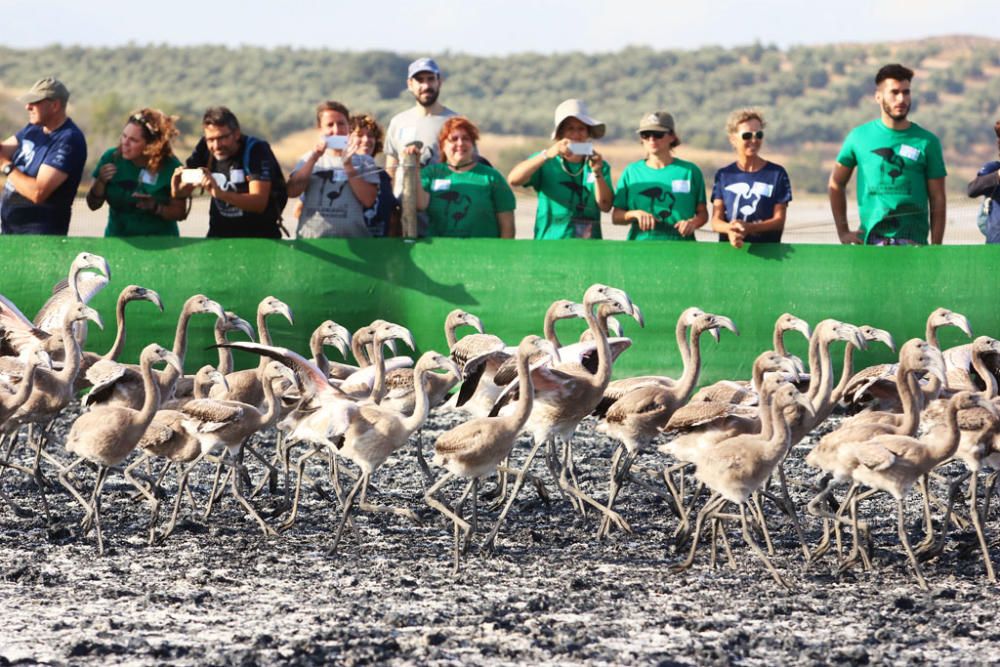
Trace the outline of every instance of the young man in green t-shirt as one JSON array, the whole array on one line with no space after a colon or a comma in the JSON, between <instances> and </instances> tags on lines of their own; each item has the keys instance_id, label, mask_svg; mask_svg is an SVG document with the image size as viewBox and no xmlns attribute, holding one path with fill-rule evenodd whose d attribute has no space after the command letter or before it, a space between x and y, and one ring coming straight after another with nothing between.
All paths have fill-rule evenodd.
<instances>
[{"instance_id":1,"label":"young man in green t-shirt","mask_svg":"<svg viewBox=\"0 0 1000 667\"><path fill-rule=\"evenodd\" d=\"M881 67L875 78L876 88L875 99L881 107L881 118L854 128L845 140L830 178L828 189L832 213L840 241L845 244L894 245L926 244L929 230L931 244L942 244L946 217L945 179L946 173L940 142L933 134L907 119L911 104L912 70L897 63ZM858 230L850 230L847 221L846 187L856 166L858 170L857 196L862 224Z\"/></svg>"}]
</instances>

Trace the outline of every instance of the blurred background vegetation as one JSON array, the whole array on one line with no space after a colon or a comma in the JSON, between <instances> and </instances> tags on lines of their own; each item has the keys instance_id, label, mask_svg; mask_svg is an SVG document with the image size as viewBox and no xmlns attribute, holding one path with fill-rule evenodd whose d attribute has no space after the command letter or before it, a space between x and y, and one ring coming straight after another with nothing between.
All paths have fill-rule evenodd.
<instances>
[{"instance_id":1,"label":"blurred background vegetation","mask_svg":"<svg viewBox=\"0 0 1000 667\"><path fill-rule=\"evenodd\" d=\"M874 72L886 62L900 62L916 70L912 118L941 137L949 162L979 163L996 152L992 126L997 117L1000 82L1000 41L973 37L952 37L883 45L850 44L782 49L762 44L731 48L709 47L688 51L629 48L613 53L518 54L498 58L444 52L434 54L446 77L441 101L473 119L484 132L519 137L492 157L502 171L547 142L554 106L567 97L587 99L593 114L608 123L608 138L631 141L638 118L648 110L666 109L674 114L684 145L698 150L729 151L723 125L731 109L757 105L768 119L768 148L783 156L798 190L824 192L830 163L848 129L878 115L872 97ZM117 48L50 47L28 50L0 48L0 130L7 136L25 124L24 108L13 99L40 77L54 73L72 89L71 114L87 135L92 164L105 148L114 145L128 111L141 106L155 106L179 115L186 145L198 136L200 116L207 106L225 104L237 113L246 132L274 141L311 127L315 103L324 99L341 100L353 111L372 111L383 123L413 102L404 85L407 62L423 54L246 47L131 45ZM702 165L709 179L714 165Z\"/></svg>"}]
</instances>

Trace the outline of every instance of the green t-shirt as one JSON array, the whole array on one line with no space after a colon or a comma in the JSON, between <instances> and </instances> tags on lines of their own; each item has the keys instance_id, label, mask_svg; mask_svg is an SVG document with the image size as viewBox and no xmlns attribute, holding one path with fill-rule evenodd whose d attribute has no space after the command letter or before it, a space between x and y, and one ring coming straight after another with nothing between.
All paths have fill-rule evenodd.
<instances>
[{"instance_id":1,"label":"green t-shirt","mask_svg":"<svg viewBox=\"0 0 1000 667\"><path fill-rule=\"evenodd\" d=\"M108 222L105 232L105 237L138 236L179 236L177 221L163 219L152 212L136 208L134 193L149 194L157 203L166 204L170 201L170 182L174 170L181 165L179 159L172 155L162 162L158 174L153 174L116 154L117 148L107 150L101 157L92 174L95 179L101 167L112 162L118 170L106 186L106 199L109 209Z\"/></svg>"},{"instance_id":2,"label":"green t-shirt","mask_svg":"<svg viewBox=\"0 0 1000 667\"><path fill-rule=\"evenodd\" d=\"M660 169L651 168L642 160L629 164L620 176L614 199L614 207L627 210L642 210L652 214L658 219L654 230L642 231L635 222L631 223L627 238L631 240L694 240L694 236L684 237L676 230L675 223L695 216L698 204L706 204L705 184L702 172L695 164L675 157L670 164Z\"/></svg>"},{"instance_id":3,"label":"green t-shirt","mask_svg":"<svg viewBox=\"0 0 1000 667\"><path fill-rule=\"evenodd\" d=\"M421 183L431 199L427 210L429 221L429 235L433 237L499 237L497 213L514 211L516 204L514 194L504 178L496 169L477 163L472 169L462 172L453 172L446 164L438 163L424 167L421 171Z\"/></svg>"},{"instance_id":4,"label":"green t-shirt","mask_svg":"<svg viewBox=\"0 0 1000 667\"><path fill-rule=\"evenodd\" d=\"M946 171L940 142L933 134L913 123L906 130L896 130L886 127L880 118L853 129L847 136L836 161L846 167L857 168L857 197L861 220L861 229L866 241L872 232L884 237L907 239L924 244L928 243L929 216L927 180L946 177Z\"/></svg>"},{"instance_id":5,"label":"green t-shirt","mask_svg":"<svg viewBox=\"0 0 1000 667\"><path fill-rule=\"evenodd\" d=\"M530 187L538 192L538 199L534 232L534 239L602 238L600 224L600 212L595 199L595 176L586 160L580 163L567 162L560 156L546 160L539 169L534 172L524 187ZM601 171L603 176L610 185L610 166L604 160Z\"/></svg>"}]
</instances>

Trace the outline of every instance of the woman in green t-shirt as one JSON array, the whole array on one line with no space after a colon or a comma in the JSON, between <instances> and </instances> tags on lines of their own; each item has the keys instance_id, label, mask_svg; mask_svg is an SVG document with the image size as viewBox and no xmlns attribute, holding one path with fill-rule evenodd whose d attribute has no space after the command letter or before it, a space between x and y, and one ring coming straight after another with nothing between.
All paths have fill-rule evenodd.
<instances>
[{"instance_id":1,"label":"woman in green t-shirt","mask_svg":"<svg viewBox=\"0 0 1000 667\"><path fill-rule=\"evenodd\" d=\"M123 129L118 146L107 150L101 157L92 174L94 180L86 198L90 210L98 210L106 201L110 207L105 236L179 236L177 221L185 219L187 212L185 200L170 197L170 182L173 171L182 164L173 153L171 142L179 133L175 125L175 119L155 109L143 108L130 115Z\"/></svg>"},{"instance_id":2,"label":"woman in green t-shirt","mask_svg":"<svg viewBox=\"0 0 1000 667\"><path fill-rule=\"evenodd\" d=\"M427 211L429 222L429 237L489 237L514 238L515 231L514 220L515 196L499 171L480 162L477 157L476 146L479 134L475 125L465 117L455 116L446 120L439 134L439 147L443 162L418 168L417 207ZM406 151L419 153L412 145Z\"/></svg>"},{"instance_id":3,"label":"woman in green t-shirt","mask_svg":"<svg viewBox=\"0 0 1000 667\"><path fill-rule=\"evenodd\" d=\"M617 225L630 225L628 240L694 240L694 232L708 221L704 180L701 170L694 164L676 157L672 153L673 148L680 144L671 115L663 110L644 114L637 130L646 153L646 158L628 165L621 175L614 197L613 223Z\"/></svg>"},{"instance_id":4,"label":"woman in green t-shirt","mask_svg":"<svg viewBox=\"0 0 1000 667\"><path fill-rule=\"evenodd\" d=\"M613 197L609 166L593 146L593 141L605 135L605 124L591 117L584 102L576 99L568 99L555 109L553 138L555 143L518 164L509 172L508 179L511 185L532 187L538 194L538 200L534 233L534 239L602 238L600 223L601 213L611 211Z\"/></svg>"}]
</instances>

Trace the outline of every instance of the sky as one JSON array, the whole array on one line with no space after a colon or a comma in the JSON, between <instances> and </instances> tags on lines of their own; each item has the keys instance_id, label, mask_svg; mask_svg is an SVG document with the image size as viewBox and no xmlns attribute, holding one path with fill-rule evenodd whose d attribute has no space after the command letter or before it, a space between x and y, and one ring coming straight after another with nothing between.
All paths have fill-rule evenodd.
<instances>
[{"instance_id":1,"label":"sky","mask_svg":"<svg viewBox=\"0 0 1000 667\"><path fill-rule=\"evenodd\" d=\"M175 0L145 4L92 0L47 0L42 6L35 0L0 0L5 28L3 45L19 49L54 44L96 46L161 43L176 45L206 44L303 47L358 51L371 49L439 55L446 51L490 55L530 52L609 52L635 45L664 49L693 49L708 45L734 46L758 43L782 47L845 42L865 43L909 40L942 35L977 35L1000 38L997 1L979 0L838 0L824 3L802 2L709 0L677 2L665 0L510 0L487 2L479 0L405 0L241 2L226 0Z\"/></svg>"}]
</instances>

